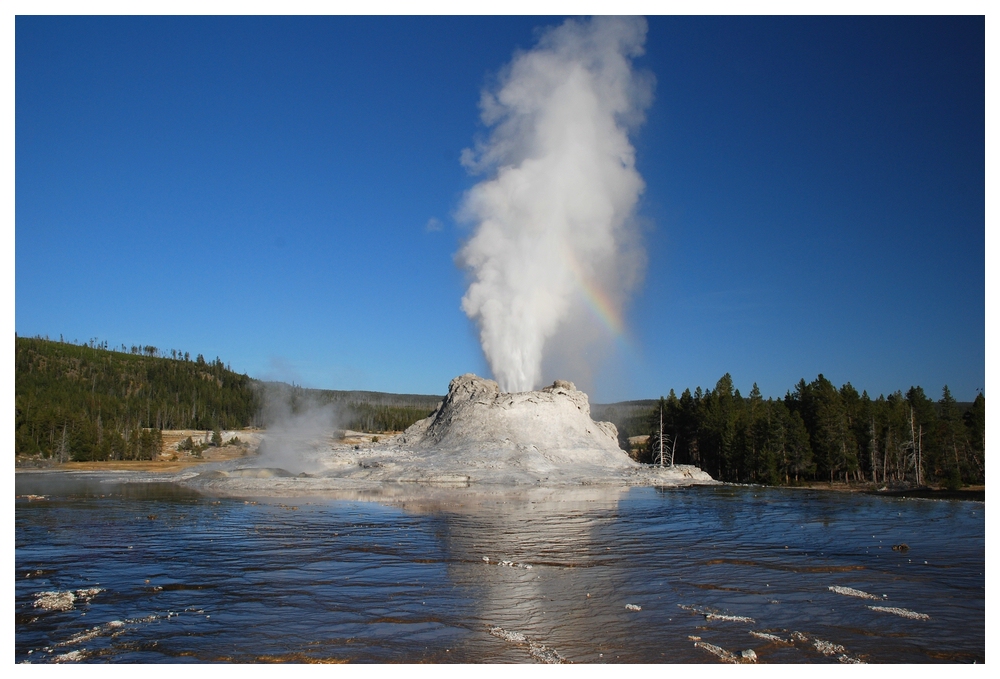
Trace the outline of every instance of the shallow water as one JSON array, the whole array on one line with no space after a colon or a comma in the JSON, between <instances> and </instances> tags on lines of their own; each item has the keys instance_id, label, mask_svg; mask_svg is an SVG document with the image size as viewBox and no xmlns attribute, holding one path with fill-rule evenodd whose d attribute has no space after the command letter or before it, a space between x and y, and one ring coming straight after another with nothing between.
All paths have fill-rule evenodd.
<instances>
[{"instance_id":1,"label":"shallow water","mask_svg":"<svg viewBox=\"0 0 1000 679\"><path fill-rule=\"evenodd\" d=\"M539 490L477 496L468 490L397 504L329 498L240 499L207 497L171 484L113 484L48 473L17 475L15 644L16 661L167 662L263 661L402 662L722 662L752 648L759 662L983 662L985 658L984 503L912 500L829 492L736 487Z\"/></svg>"}]
</instances>

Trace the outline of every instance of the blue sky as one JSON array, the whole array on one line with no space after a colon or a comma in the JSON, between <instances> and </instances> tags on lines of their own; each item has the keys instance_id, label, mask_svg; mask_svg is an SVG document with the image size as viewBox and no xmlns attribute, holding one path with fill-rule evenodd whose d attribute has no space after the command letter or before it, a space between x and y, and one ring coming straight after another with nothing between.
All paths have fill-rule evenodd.
<instances>
[{"instance_id":1,"label":"blue sky","mask_svg":"<svg viewBox=\"0 0 1000 679\"><path fill-rule=\"evenodd\" d=\"M530 49L540 28L561 24L561 17L401 18L118 18L21 16L16 19L15 329L19 335L153 345L220 357L241 373L323 388L442 394L460 372L488 373L474 327L459 307L466 281L453 256L472 232L453 218L464 192L478 180L459 164L460 152L486 131L479 119L479 94L518 48ZM920 385L935 399L947 383L958 400L971 400L985 382L985 190L984 19L969 18L744 18L652 17L639 67L656 76L655 99L633 141L646 189L639 204L649 261L644 281L626 310L627 337L598 369L591 400L605 402L711 386L727 371L745 395L756 381L765 395L780 397L799 380L822 373L838 385L848 381L874 395Z\"/></svg>"}]
</instances>

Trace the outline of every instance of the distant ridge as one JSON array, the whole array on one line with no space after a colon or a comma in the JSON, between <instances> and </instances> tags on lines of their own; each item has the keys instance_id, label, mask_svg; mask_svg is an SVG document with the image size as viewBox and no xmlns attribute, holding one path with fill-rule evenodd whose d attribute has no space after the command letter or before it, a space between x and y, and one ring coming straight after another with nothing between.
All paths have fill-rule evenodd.
<instances>
[{"instance_id":1,"label":"distant ridge","mask_svg":"<svg viewBox=\"0 0 1000 679\"><path fill-rule=\"evenodd\" d=\"M279 382L262 382L261 385L267 395L266 401L270 403L280 403L294 414L308 408L331 406L338 412L337 421L341 428L369 432L402 431L417 421L427 417L444 397L432 395L402 394L355 390L347 391L306 388ZM263 419L266 423L269 418L265 412Z\"/></svg>"}]
</instances>

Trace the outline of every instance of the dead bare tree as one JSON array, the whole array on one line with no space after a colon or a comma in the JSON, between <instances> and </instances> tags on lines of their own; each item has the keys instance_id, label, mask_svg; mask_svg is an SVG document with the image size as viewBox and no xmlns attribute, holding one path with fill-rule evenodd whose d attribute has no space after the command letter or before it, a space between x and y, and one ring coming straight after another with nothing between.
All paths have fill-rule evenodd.
<instances>
[{"instance_id":1,"label":"dead bare tree","mask_svg":"<svg viewBox=\"0 0 1000 679\"><path fill-rule=\"evenodd\" d=\"M66 463L66 425L64 422L61 439L60 448L59 459L60 463Z\"/></svg>"}]
</instances>

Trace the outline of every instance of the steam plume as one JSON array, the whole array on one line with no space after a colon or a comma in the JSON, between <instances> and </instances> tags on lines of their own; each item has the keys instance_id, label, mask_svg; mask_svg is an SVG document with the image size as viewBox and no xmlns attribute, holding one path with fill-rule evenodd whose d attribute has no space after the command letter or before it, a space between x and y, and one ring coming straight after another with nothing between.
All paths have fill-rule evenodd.
<instances>
[{"instance_id":1,"label":"steam plume","mask_svg":"<svg viewBox=\"0 0 1000 679\"><path fill-rule=\"evenodd\" d=\"M612 334L621 333L621 309L634 278L635 232L634 209L645 184L637 171L629 133L641 123L652 98L652 74L633 71L631 59L642 54L647 29L644 18L601 18L585 21L570 20L543 34L534 49L516 54L500 74L495 87L483 91L480 103L482 121L492 128L489 139L463 152L462 161L470 170L489 175L465 194L458 216L476 225L474 234L459 252L458 260L471 274L471 283L461 303L465 313L479 324L482 348L503 391L525 391L539 386L547 343L581 308L590 307L589 326L602 325Z\"/></svg>"},{"instance_id":2,"label":"steam plume","mask_svg":"<svg viewBox=\"0 0 1000 679\"><path fill-rule=\"evenodd\" d=\"M326 449L339 421L338 412L333 404L320 402L308 393L281 383L271 383L266 386L264 394L264 421L266 428L266 437L259 450L261 465L281 468L294 473L314 471L321 466L318 461L322 451Z\"/></svg>"}]
</instances>

